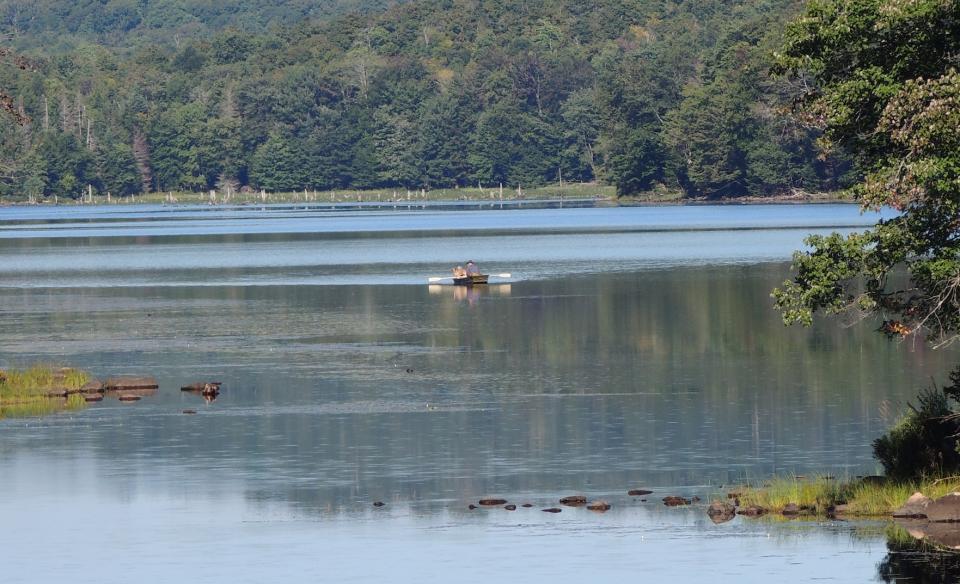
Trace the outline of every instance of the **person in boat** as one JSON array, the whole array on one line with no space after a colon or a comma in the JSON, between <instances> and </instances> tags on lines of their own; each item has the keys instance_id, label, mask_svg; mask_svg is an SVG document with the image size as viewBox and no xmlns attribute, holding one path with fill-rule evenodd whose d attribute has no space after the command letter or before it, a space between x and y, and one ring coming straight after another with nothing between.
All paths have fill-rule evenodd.
<instances>
[{"instance_id":1,"label":"person in boat","mask_svg":"<svg viewBox=\"0 0 960 584\"><path fill-rule=\"evenodd\" d=\"M465 274L469 276L479 275L480 273L479 269L476 264L473 260L470 260L466 263Z\"/></svg>"},{"instance_id":2,"label":"person in boat","mask_svg":"<svg viewBox=\"0 0 960 584\"><path fill-rule=\"evenodd\" d=\"M463 266L458 265L452 270L454 278L461 278L466 277L467 273Z\"/></svg>"}]
</instances>

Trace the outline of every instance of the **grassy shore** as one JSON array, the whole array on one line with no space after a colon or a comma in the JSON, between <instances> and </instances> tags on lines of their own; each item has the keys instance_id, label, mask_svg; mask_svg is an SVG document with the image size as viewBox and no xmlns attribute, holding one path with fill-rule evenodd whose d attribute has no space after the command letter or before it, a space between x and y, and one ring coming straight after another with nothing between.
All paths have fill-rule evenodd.
<instances>
[{"instance_id":1,"label":"grassy shore","mask_svg":"<svg viewBox=\"0 0 960 584\"><path fill-rule=\"evenodd\" d=\"M47 365L35 365L25 369L14 369L0 370L0 418L11 417L37 416L67 409L79 409L85 406L84 398L76 393L64 398L50 398L47 393L63 390L76 391L92 378L87 372L70 368L64 368Z\"/></svg>"},{"instance_id":2,"label":"grassy shore","mask_svg":"<svg viewBox=\"0 0 960 584\"><path fill-rule=\"evenodd\" d=\"M617 196L615 187L591 183L566 183L533 188L481 187L422 190L391 189L318 191L310 190L287 192L242 191L175 192L156 192L121 198L101 196L77 199L62 197L44 199L41 204L81 205L130 204L177 204L182 205L215 204L326 203L417 203L447 201L476 201L489 202L527 200L578 199L613 199ZM25 200L7 200L3 202L19 204L30 204Z\"/></svg>"},{"instance_id":3,"label":"grassy shore","mask_svg":"<svg viewBox=\"0 0 960 584\"><path fill-rule=\"evenodd\" d=\"M845 515L860 516L888 516L901 506L913 493L918 491L931 498L935 499L951 492L960 491L960 477L931 478L913 482L899 482L875 478L869 479L837 480L826 477L814 477L809 479L778 477L761 486L738 488L741 507L756 505L774 513L780 513L789 503L815 510L816 514L826 514L832 506Z\"/></svg>"}]
</instances>

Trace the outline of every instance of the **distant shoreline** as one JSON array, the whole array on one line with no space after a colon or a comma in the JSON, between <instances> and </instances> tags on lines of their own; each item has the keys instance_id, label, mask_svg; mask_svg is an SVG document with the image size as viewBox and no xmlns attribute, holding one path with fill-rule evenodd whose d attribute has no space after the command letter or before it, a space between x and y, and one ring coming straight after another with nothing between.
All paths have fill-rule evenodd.
<instances>
[{"instance_id":1,"label":"distant shoreline","mask_svg":"<svg viewBox=\"0 0 960 584\"><path fill-rule=\"evenodd\" d=\"M473 204L569 202L582 204L589 202L604 206L684 205L759 205L782 204L831 203L853 204L853 199L840 193L816 193L794 192L775 195L713 198L709 197L684 197L679 193L654 192L632 196L617 197L613 186L584 183L576 183L562 186L557 185L518 190L474 188L422 190L417 191L371 190L302 191L271 193L261 191L205 192L159 192L123 197L102 196L74 198L53 197L38 201L21 200L13 201L0 200L0 207L25 206L62 206L66 207L120 205L215 206L247 206L271 204L326 204L330 205L361 204L365 206L389 205L398 206L433 204Z\"/></svg>"}]
</instances>

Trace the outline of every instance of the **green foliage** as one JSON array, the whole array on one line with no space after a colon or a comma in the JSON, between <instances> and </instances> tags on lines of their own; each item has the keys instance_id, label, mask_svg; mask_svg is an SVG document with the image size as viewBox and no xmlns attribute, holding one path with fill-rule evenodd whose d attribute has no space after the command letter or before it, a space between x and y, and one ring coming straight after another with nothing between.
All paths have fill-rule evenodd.
<instances>
[{"instance_id":1,"label":"green foliage","mask_svg":"<svg viewBox=\"0 0 960 584\"><path fill-rule=\"evenodd\" d=\"M482 2L474 1L418 0L372 14L311 21L350 6L373 11L386 1L337 0L324 10L305 0L209 4L189 1L83 3L70 5L44 0L34 5L0 0L1 24L19 30L16 41L27 47L47 33L62 33L57 42L41 42L37 70L22 70L0 61L0 87L23 100L25 113L35 121L0 140L0 159L15 168L0 179L0 194L75 196L82 191L128 195L143 189L203 191L225 187L276 190L356 188L444 188L477 185L535 188L549 183L600 180L616 186L620 194L670 190L700 196L775 194L795 188L820 190L835 187L845 164L820 162L813 144L817 133L784 121L779 112L789 94L766 74L768 53L793 0L767 0L747 6L725 1L663 5L642 0L602 0L586 6L570 0ZM62 18L54 19L38 10L55 5Z\"/></svg>"},{"instance_id":2,"label":"green foliage","mask_svg":"<svg viewBox=\"0 0 960 584\"><path fill-rule=\"evenodd\" d=\"M930 339L946 340L960 331L960 189L960 77L955 69L955 56L960 48L960 4L955 0L920 0L906 4L866 0L824 0L811 3L805 16L788 27L782 52L778 54L778 69L800 79L813 75L817 88L802 95L802 115L824 129L824 144L848 147L869 173L853 190L865 208L893 207L901 212L897 217L879 222L874 230L846 237L836 236L809 240L810 250L795 255L796 278L774 293L786 323L809 322L814 311L838 312L846 307L882 316L884 332L893 336L925 332ZM906 270L906 285L891 275L902 266Z\"/></svg>"},{"instance_id":3,"label":"green foliage","mask_svg":"<svg viewBox=\"0 0 960 584\"><path fill-rule=\"evenodd\" d=\"M917 395L918 406L910 405L906 414L883 436L873 442L874 455L883 466L887 475L898 480L905 480L923 476L943 476L960 470L960 455L957 438L960 426L948 402L948 392L934 387Z\"/></svg>"}]
</instances>

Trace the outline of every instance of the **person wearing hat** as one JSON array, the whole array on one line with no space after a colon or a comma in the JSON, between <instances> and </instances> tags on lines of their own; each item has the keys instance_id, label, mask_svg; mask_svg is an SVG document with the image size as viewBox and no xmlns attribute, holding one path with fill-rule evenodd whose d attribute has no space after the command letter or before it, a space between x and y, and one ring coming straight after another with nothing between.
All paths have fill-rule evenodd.
<instances>
[{"instance_id":1,"label":"person wearing hat","mask_svg":"<svg viewBox=\"0 0 960 584\"><path fill-rule=\"evenodd\" d=\"M473 260L469 260L466 264L466 275L470 276L479 275L479 270L477 266Z\"/></svg>"}]
</instances>

